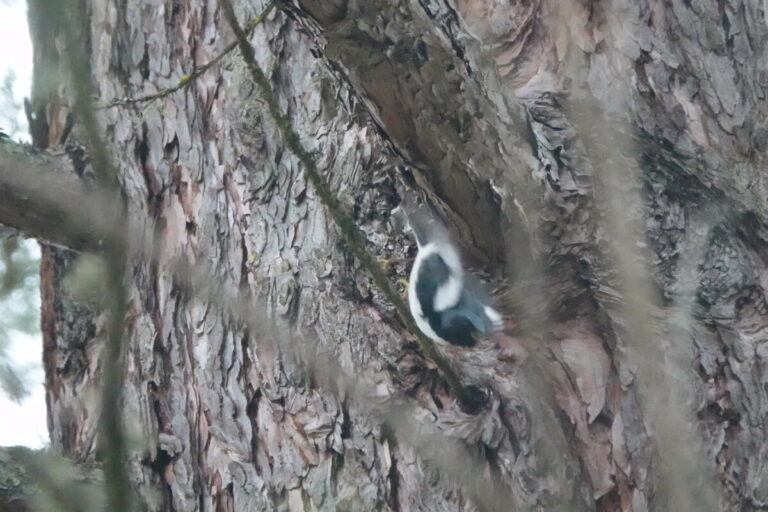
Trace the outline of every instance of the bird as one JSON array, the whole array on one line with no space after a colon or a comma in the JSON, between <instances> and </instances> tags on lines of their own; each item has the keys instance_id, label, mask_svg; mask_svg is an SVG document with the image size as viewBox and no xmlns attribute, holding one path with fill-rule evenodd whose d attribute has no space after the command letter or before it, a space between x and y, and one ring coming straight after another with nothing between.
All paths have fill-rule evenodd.
<instances>
[{"instance_id":1,"label":"bird","mask_svg":"<svg viewBox=\"0 0 768 512\"><path fill-rule=\"evenodd\" d=\"M479 339L488 337L502 329L503 317L496 308L493 300L480 280L463 268L458 248L453 242L448 231L436 215L426 204L418 205L404 203L400 207L407 224L415 238L418 250L409 278L408 295L409 308L416 325L425 336L438 343L467 347L474 347Z\"/></svg>"}]
</instances>

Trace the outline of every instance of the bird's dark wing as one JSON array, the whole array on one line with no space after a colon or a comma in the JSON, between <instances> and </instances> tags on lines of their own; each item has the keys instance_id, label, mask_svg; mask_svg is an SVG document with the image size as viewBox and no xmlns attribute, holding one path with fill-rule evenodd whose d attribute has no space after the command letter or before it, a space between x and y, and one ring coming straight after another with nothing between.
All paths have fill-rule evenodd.
<instances>
[{"instance_id":1,"label":"bird's dark wing","mask_svg":"<svg viewBox=\"0 0 768 512\"><path fill-rule=\"evenodd\" d=\"M422 309L423 313L427 316L434 312L434 299L439 287L448 280L450 273L448 266L442 258L437 254L430 254L421 262L415 284L416 288L416 294Z\"/></svg>"},{"instance_id":2,"label":"bird's dark wing","mask_svg":"<svg viewBox=\"0 0 768 512\"><path fill-rule=\"evenodd\" d=\"M471 311L452 309L442 313L441 318L441 324L440 329L436 331L447 341L453 344L463 346L470 347L475 345L477 341L477 336L481 332L478 328L479 319Z\"/></svg>"}]
</instances>

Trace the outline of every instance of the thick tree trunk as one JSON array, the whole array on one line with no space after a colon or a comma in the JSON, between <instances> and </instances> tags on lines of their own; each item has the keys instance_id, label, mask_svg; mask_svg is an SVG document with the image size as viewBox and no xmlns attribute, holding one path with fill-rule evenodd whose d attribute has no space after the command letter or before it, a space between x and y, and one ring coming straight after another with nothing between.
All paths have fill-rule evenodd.
<instances>
[{"instance_id":1,"label":"thick tree trunk","mask_svg":"<svg viewBox=\"0 0 768 512\"><path fill-rule=\"evenodd\" d=\"M325 177L381 257L413 255L411 243L388 220L403 193L421 193L444 213L471 263L515 285L517 330L479 350L448 351L453 365L467 382L487 388L490 400L479 414L465 414L349 250L266 109L239 53L234 53L181 89L149 102L119 104L99 111L131 220L155 231L161 243L154 261L132 256L125 279L130 301L124 329L125 386L121 404L133 443L126 463L143 508L155 510L564 510L763 510L768 508L768 396L765 283L768 242L764 197L767 15L752 2L531 2L303 0L279 5L250 37L257 57L306 148L316 153ZM218 55L235 38L213 0L92 3L83 12L97 102L144 96L172 86ZM100 458L98 394L102 377L105 311L73 299L64 280L77 254L49 246L42 266L43 326L51 438L54 448L80 462ZM73 104L65 62L64 25L33 0L30 13L35 49L34 137L40 147L77 143L80 127L67 106ZM191 264L204 262L263 306L288 332L247 328L222 306L179 287L171 272L179 257ZM294 358L284 339L305 340L319 359ZM266 5L257 0L234 5L242 23L254 18ZM323 360L335 361L334 376L319 370ZM398 265L391 278L406 276L406 266Z\"/></svg>"}]
</instances>

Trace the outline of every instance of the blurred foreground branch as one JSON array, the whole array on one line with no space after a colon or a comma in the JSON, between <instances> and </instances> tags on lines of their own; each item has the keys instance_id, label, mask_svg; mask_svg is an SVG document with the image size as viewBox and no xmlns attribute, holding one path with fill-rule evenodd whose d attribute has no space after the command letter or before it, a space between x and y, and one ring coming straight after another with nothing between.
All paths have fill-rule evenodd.
<instances>
[{"instance_id":1,"label":"blurred foreground branch","mask_svg":"<svg viewBox=\"0 0 768 512\"><path fill-rule=\"evenodd\" d=\"M489 480L480 462L474 460L465 443L442 433L434 427L424 427L412 418L418 417L411 399L405 396L381 396L375 386L347 373L330 355L319 353L314 344L304 342L286 326L276 325L266 309L247 297L234 285L228 287L208 269L188 268L181 262L174 262L174 282L192 297L215 305L237 324L247 326L251 332L259 332L264 325L273 325L269 332L276 333L277 347L286 354L301 360L313 381L324 387L340 388L340 393L350 397L360 409L385 426L400 439L409 443L428 465L442 472L485 510L503 510L511 498L503 498L510 493ZM72 248L95 249L107 244L148 260L157 258L154 241L150 232L131 225L125 217L106 214L111 211L105 194L87 189L64 158L45 158L7 154L0 151L0 197L12 190L30 207L56 212L56 229L52 231L48 221L41 216L20 217L13 212L0 209L0 222L12 224L32 236L42 236L54 232L58 243ZM0 494L0 511L4 511L17 496L32 496L20 487L17 494ZM37 185L53 180L67 187L63 193L52 193L49 188ZM30 484L10 475L11 480L27 489ZM80 222L88 218L87 229L82 229ZM0 470L0 481L5 477ZM56 509L68 510L62 506Z\"/></svg>"},{"instance_id":2,"label":"blurred foreground branch","mask_svg":"<svg viewBox=\"0 0 768 512\"><path fill-rule=\"evenodd\" d=\"M6 142L0 144L0 223L17 229L32 237L79 251L97 251L101 246L103 235L113 223L106 215L90 215L77 206L88 205L98 210L97 198L89 195L84 181L79 177L77 167L69 153L60 148L43 153L35 151L25 145ZM102 212L110 212L105 208L101 208Z\"/></svg>"},{"instance_id":3,"label":"blurred foreground branch","mask_svg":"<svg viewBox=\"0 0 768 512\"><path fill-rule=\"evenodd\" d=\"M0 448L0 512L20 512L34 510L78 511L103 509L104 497L101 486L103 478L101 470L85 464L75 465L50 453L18 447Z\"/></svg>"}]
</instances>

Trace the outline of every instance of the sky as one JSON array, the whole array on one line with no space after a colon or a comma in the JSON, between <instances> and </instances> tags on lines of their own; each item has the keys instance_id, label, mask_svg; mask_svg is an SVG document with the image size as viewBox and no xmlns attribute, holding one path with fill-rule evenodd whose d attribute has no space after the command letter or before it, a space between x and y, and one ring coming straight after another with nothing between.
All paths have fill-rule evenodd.
<instances>
[{"instance_id":1,"label":"sky","mask_svg":"<svg viewBox=\"0 0 768 512\"><path fill-rule=\"evenodd\" d=\"M17 75L14 87L14 96L17 100L29 96L31 88L32 64L32 49L29 34L26 13L26 0L0 0L0 48L4 48L0 55L0 80L4 79L10 69ZM12 134L14 139L19 138L29 142L29 138L26 128L26 120L23 110L18 113L18 119L22 127L22 132ZM7 131L9 127L0 125Z\"/></svg>"},{"instance_id":2,"label":"sky","mask_svg":"<svg viewBox=\"0 0 768 512\"><path fill-rule=\"evenodd\" d=\"M43 383L44 376L41 361L42 341L40 335L30 336L15 333L10 351L11 363L19 367L31 367L27 381L31 396L18 405L0 394L0 446L22 445L37 449L49 443L49 439L46 424L45 398ZM6 76L9 70L13 70L16 76L14 87L14 97L18 100L29 96L31 88L32 52L28 29L25 0L0 0L0 49L0 81ZM23 109L18 118L21 125L21 131L16 133L7 133L15 139L29 140ZM27 241L27 243L37 247L37 242ZM5 128L2 124L4 120L0 120L0 128Z\"/></svg>"}]
</instances>

